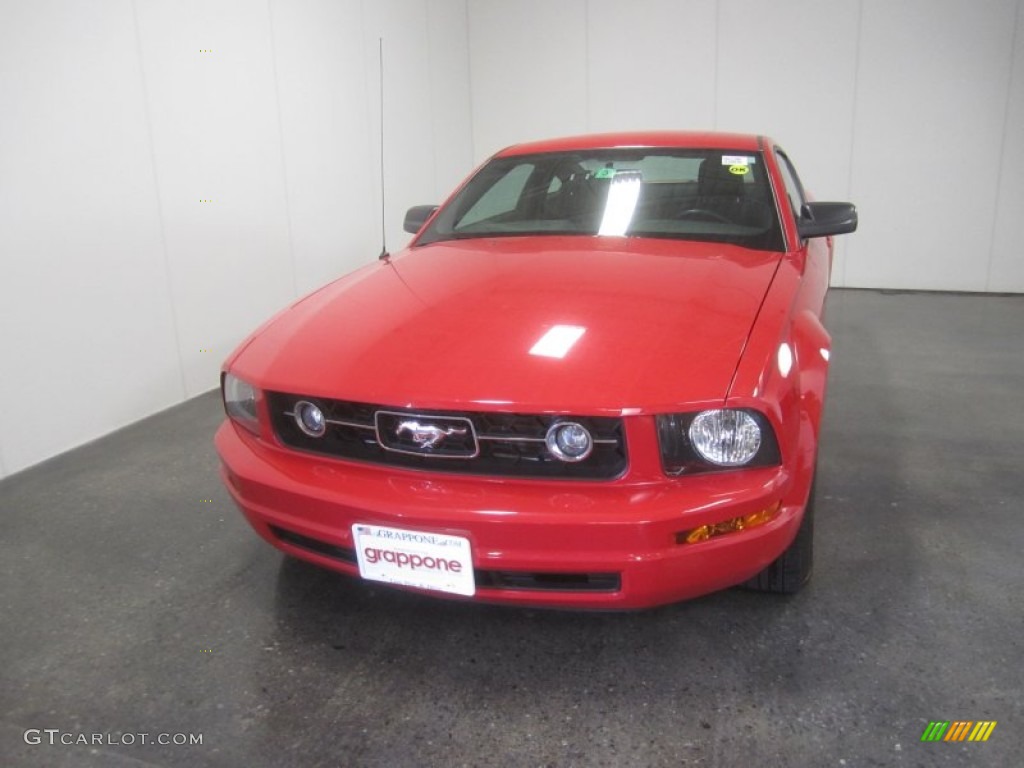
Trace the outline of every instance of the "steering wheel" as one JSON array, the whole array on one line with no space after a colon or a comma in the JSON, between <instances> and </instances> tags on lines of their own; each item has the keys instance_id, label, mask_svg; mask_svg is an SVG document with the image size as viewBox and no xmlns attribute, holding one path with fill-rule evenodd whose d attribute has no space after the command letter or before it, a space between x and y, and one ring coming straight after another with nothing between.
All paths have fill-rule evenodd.
<instances>
[{"instance_id":1,"label":"steering wheel","mask_svg":"<svg viewBox=\"0 0 1024 768\"><path fill-rule=\"evenodd\" d=\"M696 217L701 217L729 224L733 223L730 219L715 211L702 208L693 208L682 211L677 218Z\"/></svg>"}]
</instances>

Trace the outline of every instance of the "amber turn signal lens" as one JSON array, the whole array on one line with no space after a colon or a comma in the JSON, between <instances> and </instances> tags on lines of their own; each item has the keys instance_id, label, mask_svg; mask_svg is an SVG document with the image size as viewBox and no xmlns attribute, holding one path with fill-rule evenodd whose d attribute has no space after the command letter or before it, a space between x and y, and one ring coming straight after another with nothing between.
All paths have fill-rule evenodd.
<instances>
[{"instance_id":1,"label":"amber turn signal lens","mask_svg":"<svg viewBox=\"0 0 1024 768\"><path fill-rule=\"evenodd\" d=\"M753 514L734 518L714 524L703 525L688 532L681 532L676 534L676 540L678 544L686 543L691 544L707 540L714 537L760 526L775 518L781 508L781 502L776 502L771 506Z\"/></svg>"}]
</instances>

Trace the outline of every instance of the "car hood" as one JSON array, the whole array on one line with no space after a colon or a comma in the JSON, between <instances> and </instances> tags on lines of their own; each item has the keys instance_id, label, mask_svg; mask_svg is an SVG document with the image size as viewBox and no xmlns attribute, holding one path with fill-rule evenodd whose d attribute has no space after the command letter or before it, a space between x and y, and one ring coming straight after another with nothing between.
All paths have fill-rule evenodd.
<instances>
[{"instance_id":1,"label":"car hood","mask_svg":"<svg viewBox=\"0 0 1024 768\"><path fill-rule=\"evenodd\" d=\"M231 363L232 370L264 389L405 407L623 414L655 411L686 403L712 402L724 398L753 323L781 255L719 244L620 238L525 237L454 241L418 247L353 273L298 302L256 333Z\"/></svg>"}]
</instances>

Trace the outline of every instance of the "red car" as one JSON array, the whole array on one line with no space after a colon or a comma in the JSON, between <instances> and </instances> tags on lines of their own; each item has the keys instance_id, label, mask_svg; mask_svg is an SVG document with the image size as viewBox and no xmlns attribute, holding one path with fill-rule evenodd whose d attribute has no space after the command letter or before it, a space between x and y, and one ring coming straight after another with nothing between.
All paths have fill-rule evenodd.
<instances>
[{"instance_id":1,"label":"red car","mask_svg":"<svg viewBox=\"0 0 1024 768\"><path fill-rule=\"evenodd\" d=\"M442 207L413 207L404 224L415 236L407 248L335 281L292 305L254 333L226 361L221 379L227 419L215 436L227 488L257 533L288 554L354 576L444 596L540 606L633 609L676 601L739 584L770 592L794 592L808 580L811 567L815 465L831 343L822 321L834 236L856 230L857 213L851 204L810 202L787 155L766 137L721 134L633 133L572 138L510 147L485 162Z\"/></svg>"}]
</instances>

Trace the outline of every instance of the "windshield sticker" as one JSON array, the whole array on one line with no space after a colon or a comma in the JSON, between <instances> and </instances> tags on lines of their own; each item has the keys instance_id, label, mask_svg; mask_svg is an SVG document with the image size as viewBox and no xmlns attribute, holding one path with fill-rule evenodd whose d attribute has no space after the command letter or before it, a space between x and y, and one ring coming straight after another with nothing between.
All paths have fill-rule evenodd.
<instances>
[{"instance_id":1,"label":"windshield sticker","mask_svg":"<svg viewBox=\"0 0 1024 768\"><path fill-rule=\"evenodd\" d=\"M749 166L744 164L734 164L729 166L729 172L734 175L740 175L738 176L746 175L749 171Z\"/></svg>"},{"instance_id":2,"label":"windshield sticker","mask_svg":"<svg viewBox=\"0 0 1024 768\"><path fill-rule=\"evenodd\" d=\"M740 156L722 155L722 165L731 166L737 165L738 166L748 166L755 163L756 158L752 156Z\"/></svg>"},{"instance_id":3,"label":"windshield sticker","mask_svg":"<svg viewBox=\"0 0 1024 768\"><path fill-rule=\"evenodd\" d=\"M616 175L616 170L612 168L601 168L595 172L594 177L596 179L613 179Z\"/></svg>"}]
</instances>

